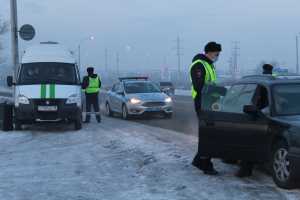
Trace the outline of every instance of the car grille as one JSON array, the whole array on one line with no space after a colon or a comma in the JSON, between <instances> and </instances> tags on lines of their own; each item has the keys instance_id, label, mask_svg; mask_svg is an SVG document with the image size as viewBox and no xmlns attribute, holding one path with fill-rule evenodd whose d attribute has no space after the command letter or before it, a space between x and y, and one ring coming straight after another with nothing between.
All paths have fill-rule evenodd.
<instances>
[{"instance_id":1,"label":"car grille","mask_svg":"<svg viewBox=\"0 0 300 200\"><path fill-rule=\"evenodd\" d=\"M166 105L165 102L147 102L143 104L143 106L148 107L154 107L165 106Z\"/></svg>"},{"instance_id":2,"label":"car grille","mask_svg":"<svg viewBox=\"0 0 300 200\"><path fill-rule=\"evenodd\" d=\"M32 100L34 105L49 106L57 105L55 106L57 106L63 103L65 103L65 100L63 99L35 99L33 100Z\"/></svg>"}]
</instances>

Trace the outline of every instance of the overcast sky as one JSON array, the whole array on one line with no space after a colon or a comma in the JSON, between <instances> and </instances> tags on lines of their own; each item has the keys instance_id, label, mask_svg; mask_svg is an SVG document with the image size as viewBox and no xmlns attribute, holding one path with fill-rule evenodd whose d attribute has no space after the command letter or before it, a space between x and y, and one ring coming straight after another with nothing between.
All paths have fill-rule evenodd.
<instances>
[{"instance_id":1,"label":"overcast sky","mask_svg":"<svg viewBox=\"0 0 300 200\"><path fill-rule=\"evenodd\" d=\"M37 37L31 42L21 42L22 46L48 40L53 40L61 42L75 50L80 40L90 35L94 35L96 40L82 43L82 59L84 64L90 64L104 67L104 49L107 48L109 52L109 67L116 67L115 56L118 51L120 55L120 68L126 68L137 69L145 67L156 68L166 65L172 68L176 68L176 39L178 35L182 39L183 55L182 65L187 71L193 55L201 51L206 42L214 40L223 44L223 53L218 64L218 68L228 68L228 61L231 55L233 41L239 41L240 47L239 63L244 69L253 67L263 60L268 61L275 60L294 70L296 61L295 48L295 35L300 32L300 0L211 0L204 1L196 0L108 0L19 0L19 25L27 23L34 25L37 31ZM9 19L9 0L0 0L0 16Z\"/></svg>"}]
</instances>

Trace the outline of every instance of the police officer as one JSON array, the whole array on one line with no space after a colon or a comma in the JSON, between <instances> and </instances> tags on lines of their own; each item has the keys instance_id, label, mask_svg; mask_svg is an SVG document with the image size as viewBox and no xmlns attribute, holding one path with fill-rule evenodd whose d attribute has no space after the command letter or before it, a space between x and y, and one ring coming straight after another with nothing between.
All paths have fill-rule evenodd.
<instances>
[{"instance_id":1,"label":"police officer","mask_svg":"<svg viewBox=\"0 0 300 200\"><path fill-rule=\"evenodd\" d=\"M190 75L192 82L192 95L194 102L196 111L198 118L201 114L201 94L204 86L209 85L213 85L216 81L216 73L215 69L214 64L218 59L219 55L222 50L221 45L215 42L209 42L205 47L204 54L199 54L194 57L193 62L190 69ZM214 167L212 161L211 163L211 158L201 156L201 148L198 144L198 152L194 159L192 164L196 167L201 170L206 174L210 175L214 175L218 174Z\"/></svg>"},{"instance_id":2,"label":"police officer","mask_svg":"<svg viewBox=\"0 0 300 200\"><path fill-rule=\"evenodd\" d=\"M90 122L91 106L93 106L94 110L94 111L96 114L96 119L98 122L99 124L101 121L101 117L100 113L99 100L98 96L101 86L101 81L100 77L96 74L94 72L94 68L92 67L88 67L87 70L88 76L85 76L83 80L82 87L83 91L85 92L86 100L86 111L87 113L85 123L89 123Z\"/></svg>"},{"instance_id":3,"label":"police officer","mask_svg":"<svg viewBox=\"0 0 300 200\"><path fill-rule=\"evenodd\" d=\"M270 64L264 64L263 67L263 74L266 74L273 75L273 66Z\"/></svg>"}]
</instances>

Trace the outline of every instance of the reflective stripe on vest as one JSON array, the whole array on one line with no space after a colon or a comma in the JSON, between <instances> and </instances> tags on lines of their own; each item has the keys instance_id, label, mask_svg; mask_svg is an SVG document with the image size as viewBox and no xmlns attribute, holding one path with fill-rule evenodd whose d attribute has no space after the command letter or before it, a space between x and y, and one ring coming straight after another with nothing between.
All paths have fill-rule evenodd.
<instances>
[{"instance_id":1,"label":"reflective stripe on vest","mask_svg":"<svg viewBox=\"0 0 300 200\"><path fill-rule=\"evenodd\" d=\"M190 78L192 82L191 71L192 67L196 64L200 63L204 66L205 70L205 85L209 84L213 84L215 83L217 78L216 76L216 72L213 66L207 62L199 59L192 63L191 67L190 68ZM192 95L193 99L195 99L197 95L197 91L194 88L192 84Z\"/></svg>"},{"instance_id":2,"label":"reflective stripe on vest","mask_svg":"<svg viewBox=\"0 0 300 200\"><path fill-rule=\"evenodd\" d=\"M87 94L96 93L98 93L100 89L99 86L100 82L99 81L98 75L96 78L93 78L89 77L89 84L85 91Z\"/></svg>"}]
</instances>

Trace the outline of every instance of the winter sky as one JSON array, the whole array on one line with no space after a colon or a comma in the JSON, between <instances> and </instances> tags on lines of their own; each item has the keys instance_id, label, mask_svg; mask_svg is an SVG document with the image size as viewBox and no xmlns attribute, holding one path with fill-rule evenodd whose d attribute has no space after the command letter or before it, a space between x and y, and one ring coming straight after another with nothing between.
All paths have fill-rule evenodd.
<instances>
[{"instance_id":1,"label":"winter sky","mask_svg":"<svg viewBox=\"0 0 300 200\"><path fill-rule=\"evenodd\" d=\"M98 0L18 0L19 12L19 25L27 23L33 24L37 30L37 37L31 42L21 42L22 47L39 41L54 40L63 43L75 51L81 39L90 35L95 37L94 41L82 43L82 60L85 65L92 64L102 68L104 64L104 49L107 48L109 53L109 67L115 67L115 56L118 51L120 55L120 68L129 68L133 69L146 68L158 68L164 65L176 68L176 39L178 35L182 39L183 55L182 65L187 70L194 54L200 52L207 41L214 40L223 44L223 53L217 67L227 69L229 60L232 50L232 41L239 41L240 47L239 63L244 68L253 68L263 60L268 61L275 60L293 70L296 62L295 47L295 37L300 31L299 21L300 17L300 0L242 0L209 0L205 1L193 0L150 0L112 0L106 1ZM9 0L0 0L0 16L9 19Z\"/></svg>"}]
</instances>

